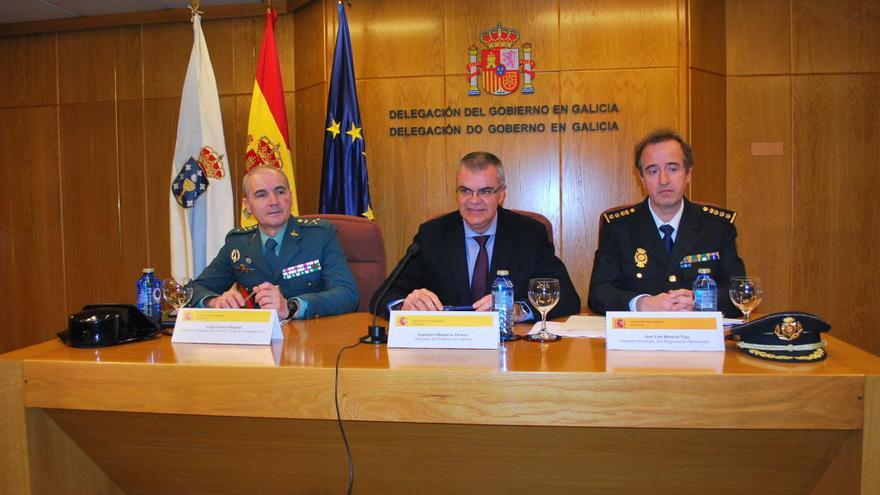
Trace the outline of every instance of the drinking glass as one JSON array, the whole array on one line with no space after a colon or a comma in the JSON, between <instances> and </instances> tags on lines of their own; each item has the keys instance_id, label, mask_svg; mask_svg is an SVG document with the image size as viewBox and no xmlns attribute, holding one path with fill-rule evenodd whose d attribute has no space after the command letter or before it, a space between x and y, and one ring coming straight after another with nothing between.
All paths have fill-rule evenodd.
<instances>
[{"instance_id":1,"label":"drinking glass","mask_svg":"<svg viewBox=\"0 0 880 495\"><path fill-rule=\"evenodd\" d=\"M162 288L163 296L166 302L173 307L173 311L168 316L176 316L179 309L187 305L190 301L193 294L193 290L190 279L184 277L179 279L169 278L162 280Z\"/></svg>"},{"instance_id":2,"label":"drinking glass","mask_svg":"<svg viewBox=\"0 0 880 495\"><path fill-rule=\"evenodd\" d=\"M542 329L537 333L528 335L526 339L540 343L558 341L561 337L548 332L546 328L546 314L556 306L559 301L560 295L560 287L558 279L542 278L537 278L529 280L528 297L533 306L541 313L542 321Z\"/></svg>"},{"instance_id":3,"label":"drinking glass","mask_svg":"<svg viewBox=\"0 0 880 495\"><path fill-rule=\"evenodd\" d=\"M734 305L738 307L743 314L745 322L749 322L749 316L754 309L759 305L763 297L764 291L759 277L731 277L729 287L729 296Z\"/></svg>"}]
</instances>

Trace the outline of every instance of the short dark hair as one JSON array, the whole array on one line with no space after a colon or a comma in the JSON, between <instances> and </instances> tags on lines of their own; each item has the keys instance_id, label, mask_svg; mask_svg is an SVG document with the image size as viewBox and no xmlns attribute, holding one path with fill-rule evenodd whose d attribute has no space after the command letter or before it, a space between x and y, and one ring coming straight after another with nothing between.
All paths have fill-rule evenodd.
<instances>
[{"instance_id":1,"label":"short dark hair","mask_svg":"<svg viewBox=\"0 0 880 495\"><path fill-rule=\"evenodd\" d=\"M288 189L290 189L289 179L285 173L279 168L270 165L262 164L253 167L245 173L242 179L242 196L245 197L248 195L248 179L256 173L262 170L270 170L280 175L283 179Z\"/></svg>"},{"instance_id":2,"label":"short dark hair","mask_svg":"<svg viewBox=\"0 0 880 495\"><path fill-rule=\"evenodd\" d=\"M693 154L690 146L680 135L673 131L668 129L660 129L652 132L636 144L634 156L635 158L635 165L641 176L643 173L641 159L644 148L649 145L656 144L668 141L676 141L681 147L683 154L684 166L687 171L691 170L693 163Z\"/></svg>"},{"instance_id":3,"label":"short dark hair","mask_svg":"<svg viewBox=\"0 0 880 495\"><path fill-rule=\"evenodd\" d=\"M484 170L490 166L494 166L498 172L500 180L500 185L505 185L505 174L503 165L500 159L495 155L489 152L481 151L475 151L464 155L459 161L459 166L472 171L479 171Z\"/></svg>"}]
</instances>

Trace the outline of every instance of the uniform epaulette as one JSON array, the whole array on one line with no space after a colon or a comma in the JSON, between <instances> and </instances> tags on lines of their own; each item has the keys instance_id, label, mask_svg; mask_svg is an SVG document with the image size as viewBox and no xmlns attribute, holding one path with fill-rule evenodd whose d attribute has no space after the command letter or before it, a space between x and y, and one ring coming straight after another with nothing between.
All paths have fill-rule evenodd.
<instances>
[{"instance_id":1,"label":"uniform epaulette","mask_svg":"<svg viewBox=\"0 0 880 495\"><path fill-rule=\"evenodd\" d=\"M227 236L230 235L242 234L254 232L258 228L257 224L251 226L235 228L231 230L227 233Z\"/></svg>"},{"instance_id":2,"label":"uniform epaulette","mask_svg":"<svg viewBox=\"0 0 880 495\"><path fill-rule=\"evenodd\" d=\"M735 211L722 208L715 205L707 204L698 204L703 213L710 217L718 219L733 224L738 213Z\"/></svg>"},{"instance_id":3,"label":"uniform epaulette","mask_svg":"<svg viewBox=\"0 0 880 495\"><path fill-rule=\"evenodd\" d=\"M320 218L297 218L296 222L298 226L307 227L320 226L324 226L328 225L328 221Z\"/></svg>"},{"instance_id":4,"label":"uniform epaulette","mask_svg":"<svg viewBox=\"0 0 880 495\"><path fill-rule=\"evenodd\" d=\"M618 207L607 210L603 213L603 217L607 223L611 223L615 221L620 219L629 217L633 215L637 210L639 203L635 204L622 207Z\"/></svg>"}]
</instances>

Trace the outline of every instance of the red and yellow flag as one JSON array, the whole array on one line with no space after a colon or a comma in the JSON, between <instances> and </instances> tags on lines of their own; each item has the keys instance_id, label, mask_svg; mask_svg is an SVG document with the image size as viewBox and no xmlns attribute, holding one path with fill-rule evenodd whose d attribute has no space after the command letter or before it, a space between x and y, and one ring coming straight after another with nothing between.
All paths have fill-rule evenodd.
<instances>
[{"instance_id":1,"label":"red and yellow flag","mask_svg":"<svg viewBox=\"0 0 880 495\"><path fill-rule=\"evenodd\" d=\"M287 175L290 184L292 197L291 210L292 215L298 215L297 199L288 133L288 127L279 60L275 43L274 26L278 14L273 9L269 9L266 15L265 31L257 67L249 116L247 144L245 163L245 173L255 166L266 164L277 167ZM256 219L241 206L241 227L256 225Z\"/></svg>"}]
</instances>

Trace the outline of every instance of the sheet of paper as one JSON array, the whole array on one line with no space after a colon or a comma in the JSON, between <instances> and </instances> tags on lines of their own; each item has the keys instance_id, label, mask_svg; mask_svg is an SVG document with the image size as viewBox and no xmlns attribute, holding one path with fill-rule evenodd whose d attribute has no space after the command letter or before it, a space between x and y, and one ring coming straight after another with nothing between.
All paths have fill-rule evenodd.
<instances>
[{"instance_id":1,"label":"sheet of paper","mask_svg":"<svg viewBox=\"0 0 880 495\"><path fill-rule=\"evenodd\" d=\"M554 334L570 338L605 338L605 317L601 316L573 315L568 318L566 322L547 322L548 331ZM537 321L533 326L529 334L537 333L541 328L541 322Z\"/></svg>"}]
</instances>

